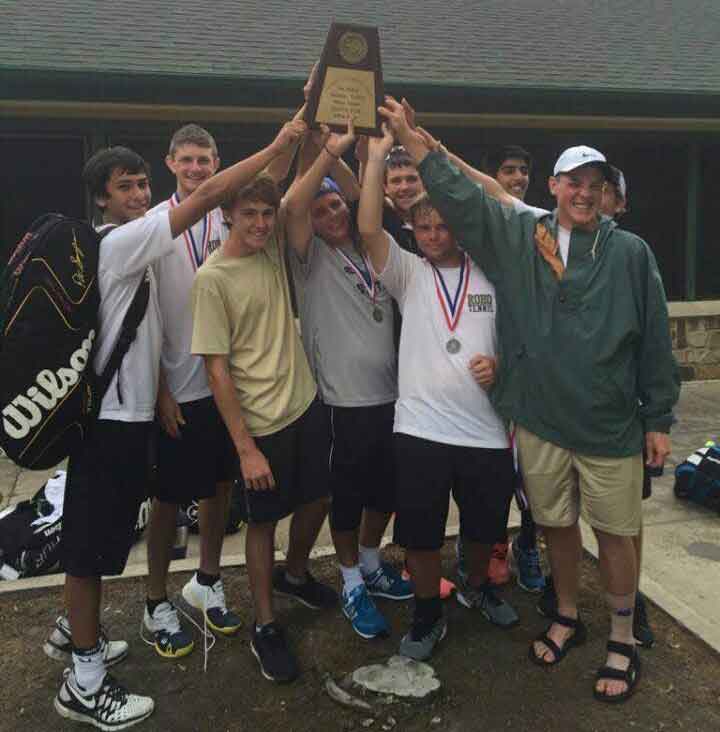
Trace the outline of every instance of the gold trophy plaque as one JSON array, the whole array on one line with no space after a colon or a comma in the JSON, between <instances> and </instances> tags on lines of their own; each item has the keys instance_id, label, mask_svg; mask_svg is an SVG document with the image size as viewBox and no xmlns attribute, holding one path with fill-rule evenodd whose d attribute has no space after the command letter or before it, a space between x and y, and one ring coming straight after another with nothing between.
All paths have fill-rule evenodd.
<instances>
[{"instance_id":1,"label":"gold trophy plaque","mask_svg":"<svg viewBox=\"0 0 720 732\"><path fill-rule=\"evenodd\" d=\"M330 28L319 63L315 80L309 94L305 120L311 128L324 123L336 132L345 130L348 117L353 117L357 134L380 136L380 123L377 107L383 103L384 98L378 27L333 23Z\"/></svg>"}]
</instances>

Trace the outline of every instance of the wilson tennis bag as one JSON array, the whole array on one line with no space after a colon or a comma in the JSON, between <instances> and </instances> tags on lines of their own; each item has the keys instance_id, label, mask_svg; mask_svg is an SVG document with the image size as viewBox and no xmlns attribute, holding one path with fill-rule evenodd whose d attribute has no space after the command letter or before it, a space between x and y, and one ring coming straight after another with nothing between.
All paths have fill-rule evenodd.
<instances>
[{"instance_id":1,"label":"wilson tennis bag","mask_svg":"<svg viewBox=\"0 0 720 732\"><path fill-rule=\"evenodd\" d=\"M98 324L99 295L97 277L100 244L103 234L98 234L88 222L48 213L34 222L11 256L0 283L0 410L2 414L0 445L10 459L23 468L48 469L67 457L73 447L81 441L98 412L102 396L134 338L147 306L149 286L145 277L124 320L120 338L102 375L97 378L91 367Z\"/></svg>"}]
</instances>

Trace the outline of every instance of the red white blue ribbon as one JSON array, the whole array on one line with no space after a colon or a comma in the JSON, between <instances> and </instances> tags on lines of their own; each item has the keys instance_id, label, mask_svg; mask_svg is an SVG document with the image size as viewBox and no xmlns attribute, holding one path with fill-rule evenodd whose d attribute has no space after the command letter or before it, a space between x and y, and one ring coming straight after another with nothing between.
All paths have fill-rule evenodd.
<instances>
[{"instance_id":1,"label":"red white blue ribbon","mask_svg":"<svg viewBox=\"0 0 720 732\"><path fill-rule=\"evenodd\" d=\"M187 250L194 270L195 271L201 266L207 257L211 235L212 223L209 211L203 218L203 229L202 240L200 249L199 250L192 231L192 226L183 232ZM170 199L170 204L171 208L176 207L180 201L176 191Z\"/></svg>"},{"instance_id":2,"label":"red white blue ribbon","mask_svg":"<svg viewBox=\"0 0 720 732\"><path fill-rule=\"evenodd\" d=\"M470 271L469 255L465 254L461 267L460 275L454 298L451 297L441 272L434 264L432 266L437 296L441 306L449 331L452 333L456 330L463 311L463 306L469 285Z\"/></svg>"}]
</instances>

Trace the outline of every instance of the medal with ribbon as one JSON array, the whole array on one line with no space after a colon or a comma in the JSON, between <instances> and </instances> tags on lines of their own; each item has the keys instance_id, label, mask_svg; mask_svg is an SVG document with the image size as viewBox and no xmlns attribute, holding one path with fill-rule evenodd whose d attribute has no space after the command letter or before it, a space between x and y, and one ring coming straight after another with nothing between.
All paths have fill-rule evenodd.
<instances>
[{"instance_id":1,"label":"medal with ribbon","mask_svg":"<svg viewBox=\"0 0 720 732\"><path fill-rule=\"evenodd\" d=\"M384 318L384 314L381 308L376 304L377 290L377 284L371 275L370 268L368 261L363 253L358 251L360 257L362 262L362 266L358 267L355 262L340 249L336 247L335 251L346 263L345 271L356 275L359 279L358 289L368 295L373 308L372 313L373 319L380 324Z\"/></svg>"},{"instance_id":2,"label":"medal with ribbon","mask_svg":"<svg viewBox=\"0 0 720 732\"><path fill-rule=\"evenodd\" d=\"M187 250L194 272L201 266L207 257L212 226L210 211L203 217L203 231L201 244L199 248L192 231L192 226L183 232ZM173 208L179 204L179 198L176 192L170 199L170 206Z\"/></svg>"},{"instance_id":3,"label":"medal with ribbon","mask_svg":"<svg viewBox=\"0 0 720 732\"><path fill-rule=\"evenodd\" d=\"M463 311L463 305L469 285L470 271L470 262L467 254L465 254L460 269L460 274L454 298L451 297L441 272L434 264L432 266L436 292L446 323L451 335L446 344L446 350L451 354L457 354L461 349L461 343L454 335Z\"/></svg>"}]
</instances>

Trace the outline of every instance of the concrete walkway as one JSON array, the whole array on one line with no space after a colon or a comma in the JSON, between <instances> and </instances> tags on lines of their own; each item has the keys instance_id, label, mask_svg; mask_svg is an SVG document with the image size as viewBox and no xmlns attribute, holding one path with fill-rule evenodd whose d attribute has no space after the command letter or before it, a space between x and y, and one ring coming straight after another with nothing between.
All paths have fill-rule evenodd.
<instances>
[{"instance_id":1,"label":"concrete walkway","mask_svg":"<svg viewBox=\"0 0 720 732\"><path fill-rule=\"evenodd\" d=\"M673 494L673 468L707 440L720 436L720 381L684 383L677 411L678 423L673 432L673 452L663 477L653 481L653 497L644 503L645 543L641 587L648 597L720 653L720 625L715 618L720 604L720 516L709 511L678 501ZM30 497L52 472L22 472L3 458L0 462L0 510L11 503ZM244 531L228 538L225 544L223 564L229 566L244 565ZM0 593L28 588L58 585L63 582L62 574L12 582L0 582ZM141 540L134 548L124 576L146 575L145 546ZM173 562L173 571L193 570L197 564L197 538L191 537L187 559ZM325 556L333 552L328 529L325 525L315 550L315 556ZM278 556L282 558L287 540L287 522L283 522L278 533ZM596 546L591 531L583 525L586 547L595 554ZM448 525L448 535L457 533L457 516L453 506ZM511 526L520 523L513 508Z\"/></svg>"}]
</instances>

